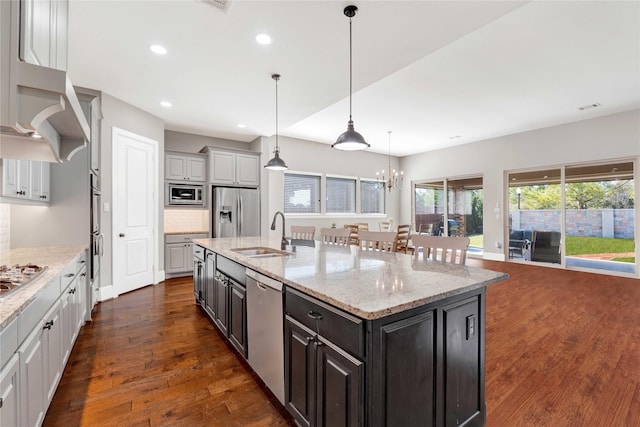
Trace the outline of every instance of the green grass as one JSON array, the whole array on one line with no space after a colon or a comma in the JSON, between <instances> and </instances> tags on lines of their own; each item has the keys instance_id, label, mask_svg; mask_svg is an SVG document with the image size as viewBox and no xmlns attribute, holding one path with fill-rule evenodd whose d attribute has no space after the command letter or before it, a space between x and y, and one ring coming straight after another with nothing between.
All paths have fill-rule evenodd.
<instances>
[{"instance_id":1,"label":"green grass","mask_svg":"<svg viewBox=\"0 0 640 427\"><path fill-rule=\"evenodd\" d=\"M481 233L480 235L476 235L466 236L470 238L470 242L469 246L480 247L478 248L483 248L483 236Z\"/></svg>"},{"instance_id":2,"label":"green grass","mask_svg":"<svg viewBox=\"0 0 640 427\"><path fill-rule=\"evenodd\" d=\"M613 258L610 260L614 261L631 263L635 263L635 257L620 257L618 258Z\"/></svg>"},{"instance_id":3,"label":"green grass","mask_svg":"<svg viewBox=\"0 0 640 427\"><path fill-rule=\"evenodd\" d=\"M589 237L571 236L567 236L565 250L567 255L595 254L604 253L617 253L634 252L635 248L634 239L605 238Z\"/></svg>"}]
</instances>

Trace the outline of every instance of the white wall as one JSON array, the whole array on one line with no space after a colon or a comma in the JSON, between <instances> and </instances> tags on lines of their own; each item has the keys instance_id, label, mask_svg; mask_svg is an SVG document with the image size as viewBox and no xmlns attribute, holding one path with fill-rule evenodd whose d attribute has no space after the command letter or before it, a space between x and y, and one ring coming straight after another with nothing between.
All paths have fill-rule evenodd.
<instances>
[{"instance_id":1,"label":"white wall","mask_svg":"<svg viewBox=\"0 0 640 427\"><path fill-rule=\"evenodd\" d=\"M367 151L339 151L326 144L279 136L280 156L288 166L290 172L307 172L376 179L376 171L388 170L388 156ZM390 194L387 190L386 204L387 208L387 215L343 215L301 216L287 215L286 232L288 236L290 225L315 225L317 230L322 227L330 227L334 221L339 228L345 224L357 222L368 222L371 229L377 229L377 223L391 216L397 225L400 212L400 199L398 190L393 190ZM269 226L276 211L284 211L283 172L267 171L263 175L263 184L268 190L268 203L262 205L266 212L266 225L263 219L263 228ZM273 156L273 150L275 146L275 137L268 138L264 147L269 147L262 151L262 166ZM391 167L398 169L399 161L396 157L391 157ZM268 231L275 237L280 235L281 229L278 221L276 231ZM409 187L410 182L406 180L404 187Z\"/></svg>"},{"instance_id":2,"label":"white wall","mask_svg":"<svg viewBox=\"0 0 640 427\"><path fill-rule=\"evenodd\" d=\"M164 124L161 119L103 92L102 97L102 105L103 119L101 129L101 180L102 202L113 206L112 184L113 180L112 167L112 133L114 127L121 129L158 141L158 186L157 190L158 198L158 231L157 229L159 269L164 265L164 223L163 219L164 207ZM101 230L105 237L104 255L101 266L101 287L113 286L112 274L113 270L112 259L112 212L103 212L101 214Z\"/></svg>"},{"instance_id":3,"label":"white wall","mask_svg":"<svg viewBox=\"0 0 640 427\"><path fill-rule=\"evenodd\" d=\"M504 243L507 224L504 220L506 197L504 190L506 184L505 171L536 168L623 158L638 158L640 154L640 110L633 110L628 112L495 138L476 143L463 145L402 158L400 163L407 180L418 181L473 175L482 175L484 179L484 243L485 257L499 259L504 256L503 250L495 247L496 242ZM412 190L410 185L405 185L402 191L401 221L410 223L412 214L411 210ZM500 219L496 219L494 209L499 202L501 211ZM636 169L636 181L639 174Z\"/></svg>"},{"instance_id":4,"label":"white wall","mask_svg":"<svg viewBox=\"0 0 640 427\"><path fill-rule=\"evenodd\" d=\"M0 253L10 250L10 205L2 203L0 203Z\"/></svg>"}]
</instances>

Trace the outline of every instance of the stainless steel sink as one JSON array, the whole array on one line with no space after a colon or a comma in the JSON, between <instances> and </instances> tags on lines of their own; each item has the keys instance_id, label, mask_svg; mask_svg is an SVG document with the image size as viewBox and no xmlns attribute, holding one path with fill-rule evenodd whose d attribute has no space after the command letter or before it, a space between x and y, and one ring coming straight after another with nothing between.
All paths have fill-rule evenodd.
<instances>
[{"instance_id":1,"label":"stainless steel sink","mask_svg":"<svg viewBox=\"0 0 640 427\"><path fill-rule=\"evenodd\" d=\"M231 250L245 256L252 258L263 258L280 257L292 255L288 252L277 249L268 247L250 247L248 248L235 248Z\"/></svg>"}]
</instances>

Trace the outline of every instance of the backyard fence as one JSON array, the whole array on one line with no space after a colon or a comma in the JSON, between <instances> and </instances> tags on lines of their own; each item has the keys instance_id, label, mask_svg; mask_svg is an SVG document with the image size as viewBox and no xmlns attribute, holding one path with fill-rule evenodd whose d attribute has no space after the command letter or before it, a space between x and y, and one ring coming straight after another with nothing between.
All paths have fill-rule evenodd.
<instances>
[{"instance_id":1,"label":"backyard fence","mask_svg":"<svg viewBox=\"0 0 640 427\"><path fill-rule=\"evenodd\" d=\"M635 216L634 209L586 209L584 210L566 210L566 235L571 236L601 237L634 239L634 222ZM560 231L561 210L514 210L510 212L512 229L540 230L551 231Z\"/></svg>"}]
</instances>

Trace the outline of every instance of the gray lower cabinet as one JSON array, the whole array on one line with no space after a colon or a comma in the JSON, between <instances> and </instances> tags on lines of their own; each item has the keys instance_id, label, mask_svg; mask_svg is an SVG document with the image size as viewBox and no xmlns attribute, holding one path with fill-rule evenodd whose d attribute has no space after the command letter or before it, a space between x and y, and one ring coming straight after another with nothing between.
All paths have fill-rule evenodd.
<instances>
[{"instance_id":1,"label":"gray lower cabinet","mask_svg":"<svg viewBox=\"0 0 640 427\"><path fill-rule=\"evenodd\" d=\"M285 406L301 426L483 426L485 422L484 387L484 288L375 320L360 319L288 287L285 294Z\"/></svg>"},{"instance_id":2,"label":"gray lower cabinet","mask_svg":"<svg viewBox=\"0 0 640 427\"><path fill-rule=\"evenodd\" d=\"M215 294L215 312L213 320L218 329L226 336L228 336L228 303L229 285L228 278L216 271L214 290Z\"/></svg>"}]
</instances>

